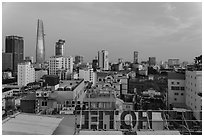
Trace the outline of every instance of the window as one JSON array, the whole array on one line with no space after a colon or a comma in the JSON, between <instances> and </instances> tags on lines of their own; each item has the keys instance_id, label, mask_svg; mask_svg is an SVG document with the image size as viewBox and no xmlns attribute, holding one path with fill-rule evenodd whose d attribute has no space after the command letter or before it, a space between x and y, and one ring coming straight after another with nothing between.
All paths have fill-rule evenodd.
<instances>
[{"instance_id":1,"label":"window","mask_svg":"<svg viewBox=\"0 0 204 137\"><path fill-rule=\"evenodd\" d=\"M174 98L174 101L177 101L177 98Z\"/></svg>"},{"instance_id":2,"label":"window","mask_svg":"<svg viewBox=\"0 0 204 137\"><path fill-rule=\"evenodd\" d=\"M180 82L177 82L177 84L180 84Z\"/></svg>"},{"instance_id":3,"label":"window","mask_svg":"<svg viewBox=\"0 0 204 137\"><path fill-rule=\"evenodd\" d=\"M180 95L178 93L174 93L174 95Z\"/></svg>"},{"instance_id":4,"label":"window","mask_svg":"<svg viewBox=\"0 0 204 137\"><path fill-rule=\"evenodd\" d=\"M184 87L180 87L180 90L185 90L185 88Z\"/></svg>"},{"instance_id":5,"label":"window","mask_svg":"<svg viewBox=\"0 0 204 137\"><path fill-rule=\"evenodd\" d=\"M172 86L174 83L175 82L171 82Z\"/></svg>"},{"instance_id":6,"label":"window","mask_svg":"<svg viewBox=\"0 0 204 137\"><path fill-rule=\"evenodd\" d=\"M185 94L181 93L181 97L182 96Z\"/></svg>"},{"instance_id":7,"label":"window","mask_svg":"<svg viewBox=\"0 0 204 137\"><path fill-rule=\"evenodd\" d=\"M42 106L47 106L47 101L42 101Z\"/></svg>"},{"instance_id":8,"label":"window","mask_svg":"<svg viewBox=\"0 0 204 137\"><path fill-rule=\"evenodd\" d=\"M97 120L98 122L97 117L91 117L91 121L93 122L97 122Z\"/></svg>"}]
</instances>

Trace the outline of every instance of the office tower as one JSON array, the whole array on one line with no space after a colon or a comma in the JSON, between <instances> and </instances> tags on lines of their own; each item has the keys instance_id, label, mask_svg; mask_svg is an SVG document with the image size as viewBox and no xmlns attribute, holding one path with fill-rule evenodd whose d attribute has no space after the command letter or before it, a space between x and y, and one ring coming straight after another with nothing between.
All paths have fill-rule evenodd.
<instances>
[{"instance_id":1,"label":"office tower","mask_svg":"<svg viewBox=\"0 0 204 137\"><path fill-rule=\"evenodd\" d=\"M73 57L68 57L70 58L59 56L52 56L54 57L50 57L49 62L49 75L57 75L59 71L65 70L69 72L70 73L74 72L73 71Z\"/></svg>"},{"instance_id":2,"label":"office tower","mask_svg":"<svg viewBox=\"0 0 204 137\"><path fill-rule=\"evenodd\" d=\"M83 56L77 56L79 55L75 56L75 64L83 63Z\"/></svg>"},{"instance_id":3,"label":"office tower","mask_svg":"<svg viewBox=\"0 0 204 137\"><path fill-rule=\"evenodd\" d=\"M149 57L149 66L155 66L156 64L156 57Z\"/></svg>"},{"instance_id":4,"label":"office tower","mask_svg":"<svg viewBox=\"0 0 204 137\"><path fill-rule=\"evenodd\" d=\"M44 62L45 60L45 46L44 35L45 37L44 31L43 24L42 20L39 20L38 18L37 29L37 36L36 51L36 63L39 63L40 64Z\"/></svg>"},{"instance_id":5,"label":"office tower","mask_svg":"<svg viewBox=\"0 0 204 137\"><path fill-rule=\"evenodd\" d=\"M138 51L134 51L134 54L133 63L138 63Z\"/></svg>"},{"instance_id":6,"label":"office tower","mask_svg":"<svg viewBox=\"0 0 204 137\"><path fill-rule=\"evenodd\" d=\"M18 66L18 85L21 86L26 86L28 83L35 82L35 69L32 67L30 62L22 62L24 63L19 63Z\"/></svg>"},{"instance_id":7,"label":"office tower","mask_svg":"<svg viewBox=\"0 0 204 137\"><path fill-rule=\"evenodd\" d=\"M60 40L62 39L58 40L58 42L56 42L55 51L55 55L58 56L63 56L64 54L64 50L65 40Z\"/></svg>"},{"instance_id":8,"label":"office tower","mask_svg":"<svg viewBox=\"0 0 204 137\"><path fill-rule=\"evenodd\" d=\"M15 36L6 36L5 49L6 53L12 53L12 61L13 59L12 64L13 62L12 70L15 76L17 73L17 69L18 63L24 62L23 61L24 57L24 42L23 37Z\"/></svg>"},{"instance_id":9,"label":"office tower","mask_svg":"<svg viewBox=\"0 0 204 137\"><path fill-rule=\"evenodd\" d=\"M103 70L109 70L109 62L108 55L108 51L104 50L100 51L98 51L98 64L99 68L101 68Z\"/></svg>"},{"instance_id":10,"label":"office tower","mask_svg":"<svg viewBox=\"0 0 204 137\"><path fill-rule=\"evenodd\" d=\"M12 70L13 68L13 54L11 53L2 53L2 71L8 70L8 69Z\"/></svg>"}]
</instances>

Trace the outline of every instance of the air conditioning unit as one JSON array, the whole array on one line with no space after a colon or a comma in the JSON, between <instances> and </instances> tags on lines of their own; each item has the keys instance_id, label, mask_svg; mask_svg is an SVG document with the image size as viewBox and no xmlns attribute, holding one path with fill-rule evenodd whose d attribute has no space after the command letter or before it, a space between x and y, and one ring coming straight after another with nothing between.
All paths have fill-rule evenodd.
<instances>
[{"instance_id":1,"label":"air conditioning unit","mask_svg":"<svg viewBox=\"0 0 204 137\"><path fill-rule=\"evenodd\" d=\"M43 97L49 97L49 93L48 92L44 92L43 95Z\"/></svg>"},{"instance_id":2,"label":"air conditioning unit","mask_svg":"<svg viewBox=\"0 0 204 137\"><path fill-rule=\"evenodd\" d=\"M36 92L36 97L42 97L42 96L41 92Z\"/></svg>"}]
</instances>

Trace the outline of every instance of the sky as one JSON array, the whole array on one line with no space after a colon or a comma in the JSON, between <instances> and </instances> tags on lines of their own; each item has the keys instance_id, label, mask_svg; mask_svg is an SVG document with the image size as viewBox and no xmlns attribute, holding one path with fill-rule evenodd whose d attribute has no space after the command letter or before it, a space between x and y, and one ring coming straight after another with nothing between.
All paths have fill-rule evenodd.
<instances>
[{"instance_id":1,"label":"sky","mask_svg":"<svg viewBox=\"0 0 204 137\"><path fill-rule=\"evenodd\" d=\"M54 55L55 49L55 44L59 39L63 39L66 41L64 54L67 56L71 56L80 55L84 56L84 60L89 62L97 56L97 52L101 50L107 50L109 53L109 60L112 62L117 62L118 58L122 58L126 61L133 61L133 51L139 51L139 61L147 61L149 57L156 57L156 61L166 61L170 58L178 58L182 61L187 61L192 62L194 58L202 53L202 3L196 2L177 2L173 3L161 2L107 2L98 2L94 3L84 2L43 2L32 2L24 3L20 2L14 3L15 2L3 3L2 5L2 37L3 51L5 48L5 36L10 35L16 35L24 37L24 56L33 56L35 60L35 52L37 32L37 19L42 19L44 25L45 39L46 59Z\"/></svg>"}]
</instances>

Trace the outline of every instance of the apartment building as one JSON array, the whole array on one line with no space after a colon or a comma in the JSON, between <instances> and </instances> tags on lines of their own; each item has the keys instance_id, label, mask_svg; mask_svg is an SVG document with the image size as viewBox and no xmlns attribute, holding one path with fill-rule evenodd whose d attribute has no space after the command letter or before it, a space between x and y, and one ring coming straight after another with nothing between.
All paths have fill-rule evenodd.
<instances>
[{"instance_id":1,"label":"apartment building","mask_svg":"<svg viewBox=\"0 0 204 137\"><path fill-rule=\"evenodd\" d=\"M201 114L202 108L202 95L199 94L202 94L202 71L186 71L186 78L185 76L186 80L185 84L186 94L186 105L191 109L194 111L194 116L197 120L201 120L202 118L202 112Z\"/></svg>"}]
</instances>

